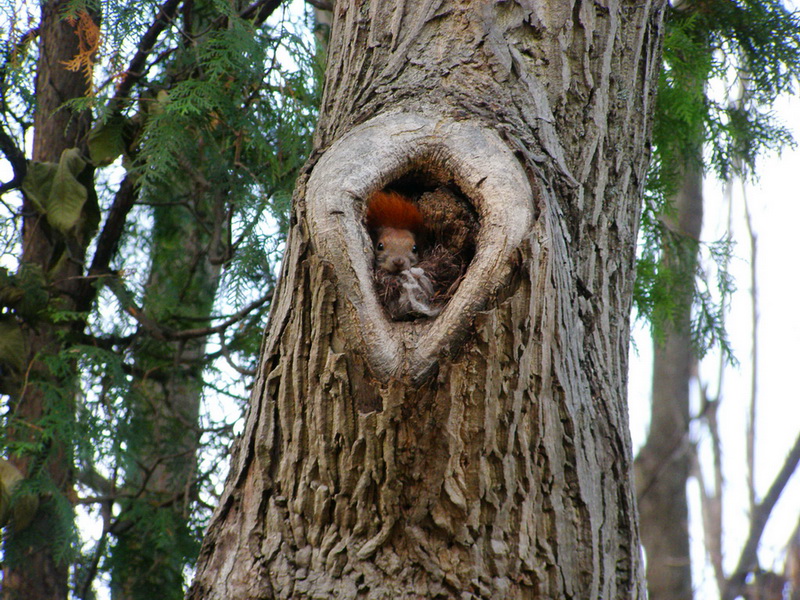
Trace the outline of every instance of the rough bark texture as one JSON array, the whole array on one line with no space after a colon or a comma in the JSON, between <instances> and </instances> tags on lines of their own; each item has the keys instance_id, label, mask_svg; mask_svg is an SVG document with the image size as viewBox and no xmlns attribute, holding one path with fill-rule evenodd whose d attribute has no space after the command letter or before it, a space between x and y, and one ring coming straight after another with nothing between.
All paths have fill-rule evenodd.
<instances>
[{"instance_id":1,"label":"rough bark texture","mask_svg":"<svg viewBox=\"0 0 800 600\"><path fill-rule=\"evenodd\" d=\"M245 431L232 459L231 474L199 559L191 598L631 598L644 597L626 407L626 371L635 241L647 155L652 96L659 56L663 2L451 2L418 0L336 2L325 92L315 151L296 187L293 221L278 298L272 311ZM370 253L366 234L359 225L365 194L421 171L441 183L451 183L470 199L482 226L474 266L487 264L488 291L470 288L436 319L391 324L379 314L358 315L374 301L364 279ZM480 154L497 141L519 164L507 173L485 174L495 191L523 172L528 181L501 199L483 193ZM389 156L365 151L332 171L324 159L377 123L389 124L376 129L375 145L396 148ZM519 226L498 215L494 202L521 207L523 238L504 247L499 238ZM439 329L442 342L428 367L413 364L421 349ZM429 147L418 153L395 139L417 129L425 129ZM484 141L458 149L462 124ZM385 340L389 362L367 343L376 330ZM318 167L340 192L320 191ZM481 253L500 247L493 265ZM320 237L341 236L341 244Z\"/></svg>"}]
</instances>

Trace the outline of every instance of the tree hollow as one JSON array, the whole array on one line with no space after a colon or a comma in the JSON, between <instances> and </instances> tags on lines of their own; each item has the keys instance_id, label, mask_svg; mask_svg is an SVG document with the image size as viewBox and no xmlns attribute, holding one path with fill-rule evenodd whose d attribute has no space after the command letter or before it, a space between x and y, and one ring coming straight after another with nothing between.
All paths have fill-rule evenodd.
<instances>
[{"instance_id":1,"label":"tree hollow","mask_svg":"<svg viewBox=\"0 0 800 600\"><path fill-rule=\"evenodd\" d=\"M530 234L533 221L533 194L525 171L511 151L493 131L472 122L429 118L420 114L396 113L376 117L356 127L336 142L316 165L309 180L307 198L311 236L321 260L330 264L336 274L340 295L348 304L345 314L360 337L368 366L377 380L403 379L419 385L434 369L439 357L454 350L462 340L476 314L485 308L507 282L514 264L515 252ZM373 287L370 241L363 224L365 199L373 192L414 170L420 165L446 173L473 204L480 222L476 251L463 280L441 314L432 321L422 320L409 324L392 323L386 317Z\"/></svg>"}]
</instances>

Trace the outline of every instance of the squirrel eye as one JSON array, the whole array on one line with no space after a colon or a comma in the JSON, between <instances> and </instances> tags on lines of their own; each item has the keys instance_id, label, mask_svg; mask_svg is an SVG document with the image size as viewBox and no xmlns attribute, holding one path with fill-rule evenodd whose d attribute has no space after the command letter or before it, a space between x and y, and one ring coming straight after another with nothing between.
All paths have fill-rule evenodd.
<instances>
[{"instance_id":1,"label":"squirrel eye","mask_svg":"<svg viewBox=\"0 0 800 600\"><path fill-rule=\"evenodd\" d=\"M417 253L418 249L417 245L415 244L414 244L411 249L413 253Z\"/></svg>"},{"instance_id":2,"label":"squirrel eye","mask_svg":"<svg viewBox=\"0 0 800 600\"><path fill-rule=\"evenodd\" d=\"M381 242L379 242L376 247L377 250L379 251L383 251L384 249L384 244Z\"/></svg>"}]
</instances>

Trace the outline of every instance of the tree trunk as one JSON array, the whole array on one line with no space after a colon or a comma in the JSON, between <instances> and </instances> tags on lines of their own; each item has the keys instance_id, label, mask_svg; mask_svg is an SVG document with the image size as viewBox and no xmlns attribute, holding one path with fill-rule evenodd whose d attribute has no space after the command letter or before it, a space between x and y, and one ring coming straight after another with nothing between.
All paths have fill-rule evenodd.
<instances>
[{"instance_id":1,"label":"tree trunk","mask_svg":"<svg viewBox=\"0 0 800 600\"><path fill-rule=\"evenodd\" d=\"M72 324L52 321L46 313L25 324L23 331L26 352L24 377L11 397L16 424L10 436L14 441L40 450L33 461L28 454L11 458L26 476L31 476L45 465L45 480L54 487L46 489L31 525L23 532L6 536L4 546L3 599L56 600L67 597L71 526L68 515L70 507L58 504L74 496L71 441L62 439L53 440L39 435L41 418L71 419L73 380L60 376L45 364L45 359L57 352L64 334L70 330ZM89 111L78 112L63 106L69 100L85 96L88 88L86 70L73 71L66 68L65 63L75 58L81 50L80 27L91 28L94 21L87 13L81 13L83 21L63 19L66 0L53 0L42 4L40 25L32 160L36 163L59 163L64 152L74 148L85 151L91 116ZM24 194L21 271L40 273L43 290L61 311L74 310L81 284L82 265L92 223L97 211L97 201L92 191L92 168L84 167L74 178L88 190L79 225L64 233L51 225L45 213ZM55 197L52 204L64 203L65 198ZM73 430L66 422L65 430Z\"/></svg>"},{"instance_id":2,"label":"tree trunk","mask_svg":"<svg viewBox=\"0 0 800 600\"><path fill-rule=\"evenodd\" d=\"M642 542L646 553L648 595L651 600L690 600L693 596L687 490L693 452L689 440L690 402L690 382L695 375L697 354L692 335L692 314L699 247L703 216L703 145L707 123L702 119L707 101L706 84L712 74L698 69L709 69L711 48L710 31L701 25L687 28L697 54L680 48L671 55L670 78L666 98L677 93L695 109L686 111L690 116L668 122L685 124L679 133L661 140L662 175L671 186L667 209L661 217L663 226L662 251L659 269L664 275L668 308L662 309L663 335L653 335L654 349L650 425L647 439L635 462L635 472L641 520ZM691 19L693 4L682 4L672 16L676 21L682 18ZM666 120L674 117L665 113ZM707 57L704 63L698 56Z\"/></svg>"},{"instance_id":3,"label":"tree trunk","mask_svg":"<svg viewBox=\"0 0 800 600\"><path fill-rule=\"evenodd\" d=\"M166 342L147 335L134 349L135 365L139 378L133 389L130 429L122 432L132 459L125 486L137 493L137 498L122 502L113 561L112 590L114 600L182 599L184 595L184 571L188 549L194 544L189 527L190 507L196 499L197 456L200 434L199 418L202 395L206 336ZM205 191L174 184L163 196L194 199L191 207L166 206L155 210L153 237L154 253L143 305L148 318L177 330L190 329L207 322L211 315L221 268L209 261L210 233L215 224L215 212ZM224 205L224 199L218 199L217 205Z\"/></svg>"},{"instance_id":4,"label":"tree trunk","mask_svg":"<svg viewBox=\"0 0 800 600\"><path fill-rule=\"evenodd\" d=\"M687 483L691 464L691 449L688 438L689 418L689 387L696 361L690 333L694 275L703 214L702 171L698 156L688 159L683 169L679 189L673 200L675 214L668 227L678 236L678 242L664 251L664 267L677 273L687 283L676 303L675 321L668 325L663 340L654 340L654 349L651 420L647 440L636 461L636 477L641 518L642 540L647 556L647 576L649 599L654 600L690 600L693 596L688 519Z\"/></svg>"},{"instance_id":5,"label":"tree trunk","mask_svg":"<svg viewBox=\"0 0 800 600\"><path fill-rule=\"evenodd\" d=\"M296 187L293 221L278 296L271 315L245 431L234 452L229 480L202 549L191 598L433 598L633 598L644 597L626 407L627 355L635 244L645 172L664 3L511 3L350 0L336 3L323 105L312 156ZM480 224L475 255L457 291L438 318L388 322L372 286L370 242L363 225L364 198L391 183L418 190L431 186L449 186L467 199Z\"/></svg>"}]
</instances>

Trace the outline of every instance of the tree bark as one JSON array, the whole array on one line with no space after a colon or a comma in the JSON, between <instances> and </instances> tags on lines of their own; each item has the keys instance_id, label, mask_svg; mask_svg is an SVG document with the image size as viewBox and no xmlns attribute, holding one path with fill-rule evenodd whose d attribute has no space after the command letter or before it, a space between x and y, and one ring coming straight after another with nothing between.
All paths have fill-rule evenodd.
<instances>
[{"instance_id":1,"label":"tree bark","mask_svg":"<svg viewBox=\"0 0 800 600\"><path fill-rule=\"evenodd\" d=\"M644 598L626 404L627 355L635 246L660 48L663 2L510 3L352 0L335 3L326 85L314 152L296 186L291 229L278 296L271 315L245 430L234 452L229 480L202 549L190 598L435 598ZM392 182L421 187L430 182L450 186L467 198L481 225L475 257L453 298L438 318L400 323L387 321L371 285L370 244L363 225L364 199Z\"/></svg>"}]
</instances>

